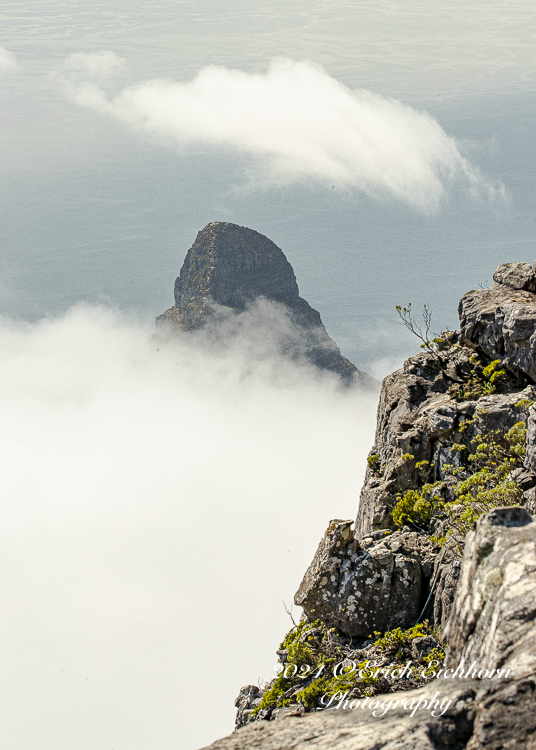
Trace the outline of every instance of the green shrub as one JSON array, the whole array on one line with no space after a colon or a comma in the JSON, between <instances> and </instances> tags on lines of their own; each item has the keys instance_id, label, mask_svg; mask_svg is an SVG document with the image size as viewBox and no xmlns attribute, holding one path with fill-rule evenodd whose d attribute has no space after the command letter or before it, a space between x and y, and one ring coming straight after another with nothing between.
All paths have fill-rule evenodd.
<instances>
[{"instance_id":1,"label":"green shrub","mask_svg":"<svg viewBox=\"0 0 536 750\"><path fill-rule=\"evenodd\" d=\"M398 690L410 689L426 683L430 677L427 671L432 660L429 656L417 661L412 655L411 642L416 638L431 634L441 643L438 631L431 630L426 621L404 631L400 628L384 633L374 632L374 646L367 650L367 659L359 662L350 660L353 652L348 645L341 645L330 636L338 634L334 629L328 629L325 624L318 620L311 623L301 623L290 631L281 644L279 651L286 651L286 659L280 660L283 671L266 687L259 706L252 713L252 719L262 710L281 708L297 702L307 710L311 710L322 705L321 700L323 696L333 697L337 692L348 693L350 697L358 697L380 693L392 687ZM393 679L389 682L387 668L398 669L411 660L413 664L407 671L408 679L400 683ZM436 648L433 661L442 662L443 652ZM349 667L342 669L341 664L345 658L349 659ZM338 667L338 674L334 674L334 667Z\"/></svg>"},{"instance_id":2,"label":"green shrub","mask_svg":"<svg viewBox=\"0 0 536 750\"><path fill-rule=\"evenodd\" d=\"M445 498L446 482L429 483L398 496L398 501L392 513L395 524L401 528L408 522L427 527L434 516L441 515L446 519L447 536L437 541L443 542L450 536L459 549L462 545L465 535L480 516L495 507L517 505L522 501L522 489L509 476L512 470L522 466L525 454L526 426L521 420L505 433L498 430L476 435L470 442L469 446L461 443L453 443L449 451L458 455L460 465L443 464L442 469L445 474L450 474L455 480L449 490L452 500ZM460 429L466 428L469 420Z\"/></svg>"},{"instance_id":3,"label":"green shrub","mask_svg":"<svg viewBox=\"0 0 536 750\"><path fill-rule=\"evenodd\" d=\"M507 379L507 374L505 370L500 367L500 360L498 359L485 366L479 361L478 355L474 354L469 358L473 365L469 379L461 385L452 385L450 392L456 400L460 401L469 400L475 400L483 396L495 393L499 386L504 385Z\"/></svg>"},{"instance_id":4,"label":"green shrub","mask_svg":"<svg viewBox=\"0 0 536 750\"><path fill-rule=\"evenodd\" d=\"M377 454L373 454L367 458L367 463L369 468L377 473L380 473L380 456Z\"/></svg>"},{"instance_id":5,"label":"green shrub","mask_svg":"<svg viewBox=\"0 0 536 750\"><path fill-rule=\"evenodd\" d=\"M441 481L434 483L427 483L419 490L409 490L403 495L397 495L398 501L392 513L394 523L401 528L408 522L416 524L419 526L427 526L434 514L441 507L444 501L438 491L445 486Z\"/></svg>"},{"instance_id":6,"label":"green shrub","mask_svg":"<svg viewBox=\"0 0 536 750\"><path fill-rule=\"evenodd\" d=\"M513 469L522 467L526 450L526 424L520 421L505 433L493 431L483 435L476 435L471 442L472 453L468 454L465 464L454 470L457 481L454 487L455 499L443 506L447 519L448 534L456 543L459 548L463 545L463 539L472 526L483 514L496 507L517 505L522 502L522 490L516 482L508 478Z\"/></svg>"}]
</instances>

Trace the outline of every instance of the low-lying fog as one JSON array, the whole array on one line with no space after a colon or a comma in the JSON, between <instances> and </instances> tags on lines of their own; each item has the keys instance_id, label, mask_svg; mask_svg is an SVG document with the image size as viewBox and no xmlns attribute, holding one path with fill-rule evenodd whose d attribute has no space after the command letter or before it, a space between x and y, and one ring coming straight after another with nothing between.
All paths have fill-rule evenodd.
<instances>
[{"instance_id":1,"label":"low-lying fog","mask_svg":"<svg viewBox=\"0 0 536 750\"><path fill-rule=\"evenodd\" d=\"M335 379L277 357L274 350L280 323L275 309L264 331L254 310L230 336L186 335L173 346L154 343L151 326L104 308L85 306L54 320L25 325L4 319L0 326L2 441L0 564L2 575L2 657L1 670L2 736L9 739L10 750L95 750L186 750L200 747L233 730L233 701L241 686L271 676L276 649L292 622L285 612L330 518L354 518L367 455L373 440L376 399L339 387Z\"/></svg>"}]
</instances>

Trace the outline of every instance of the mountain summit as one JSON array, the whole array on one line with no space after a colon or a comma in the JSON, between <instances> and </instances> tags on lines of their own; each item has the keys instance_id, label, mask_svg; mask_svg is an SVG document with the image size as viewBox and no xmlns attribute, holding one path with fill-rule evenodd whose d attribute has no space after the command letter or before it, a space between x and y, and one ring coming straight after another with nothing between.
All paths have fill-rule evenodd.
<instances>
[{"instance_id":1,"label":"mountain summit","mask_svg":"<svg viewBox=\"0 0 536 750\"><path fill-rule=\"evenodd\" d=\"M335 372L348 384L354 383L374 388L375 380L361 371L342 355L337 345L327 333L320 316L300 295L294 271L282 250L266 237L251 229L227 222L212 222L199 232L194 243L188 252L174 287L175 305L157 318L157 328L195 330L204 326L210 321L215 322L220 313L243 313L258 301L265 300L279 305L290 324L290 337L287 329L280 348L286 354L295 359L305 359L321 369Z\"/></svg>"}]
</instances>

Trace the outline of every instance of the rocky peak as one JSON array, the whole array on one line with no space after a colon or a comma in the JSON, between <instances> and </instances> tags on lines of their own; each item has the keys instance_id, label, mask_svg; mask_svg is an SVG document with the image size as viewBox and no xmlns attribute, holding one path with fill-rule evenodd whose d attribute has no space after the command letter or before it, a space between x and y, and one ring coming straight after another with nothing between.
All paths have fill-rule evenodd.
<instances>
[{"instance_id":1,"label":"rocky peak","mask_svg":"<svg viewBox=\"0 0 536 750\"><path fill-rule=\"evenodd\" d=\"M326 331L319 313L300 296L295 274L283 251L268 238L254 230L227 222L212 222L199 232L193 245L188 251L174 289L175 305L157 318L157 331L192 331L202 328L209 323L216 324L220 313L241 314L257 301L266 300L279 306L292 332L285 331L280 343L280 352L296 360L306 360L318 368L336 373L347 384L356 383L366 388L377 389L377 382L346 359Z\"/></svg>"},{"instance_id":2,"label":"rocky peak","mask_svg":"<svg viewBox=\"0 0 536 750\"><path fill-rule=\"evenodd\" d=\"M293 306L300 300L298 287L293 269L282 251L271 240L254 230L226 222L212 222L199 232L195 241L187 254L179 276L175 282L174 296L176 305L186 326L197 327L204 324L211 302L238 310L244 310L249 302L261 296Z\"/></svg>"}]
</instances>

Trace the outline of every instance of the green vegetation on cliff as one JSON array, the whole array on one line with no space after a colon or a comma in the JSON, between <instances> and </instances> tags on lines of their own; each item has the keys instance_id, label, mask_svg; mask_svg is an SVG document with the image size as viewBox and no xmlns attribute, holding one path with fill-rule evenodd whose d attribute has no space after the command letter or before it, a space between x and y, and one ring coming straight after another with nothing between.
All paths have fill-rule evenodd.
<instances>
[{"instance_id":1,"label":"green vegetation on cliff","mask_svg":"<svg viewBox=\"0 0 536 750\"><path fill-rule=\"evenodd\" d=\"M481 515L496 507L518 505L522 500L522 490L510 475L514 469L522 468L525 456L526 424L521 421L506 431L495 430L474 436L467 445L463 443L453 443L450 448L454 463L444 463L440 468L445 479L432 483L426 483L417 489L412 489L398 496L398 501L393 511L393 521L401 528L407 522L426 527L436 517L443 518L445 533L439 540L442 545L449 538L460 548L468 531ZM476 419L462 421L459 432L464 432ZM524 404L519 401L518 406L528 406L531 402Z\"/></svg>"},{"instance_id":2,"label":"green vegetation on cliff","mask_svg":"<svg viewBox=\"0 0 536 750\"><path fill-rule=\"evenodd\" d=\"M397 690L409 690L429 682L442 665L444 653L439 634L425 622L404 631L399 628L384 634L374 632L375 642L363 649L352 649L345 637L333 628L329 629L321 620L310 622L304 621L290 630L281 644L278 652L281 671L266 688L260 703L252 714L252 718L266 718L273 710L297 704L309 710L322 706L325 701L339 693L347 694L347 699L371 696L387 691L392 687ZM415 639L426 640L428 647L420 654L412 648Z\"/></svg>"}]
</instances>

